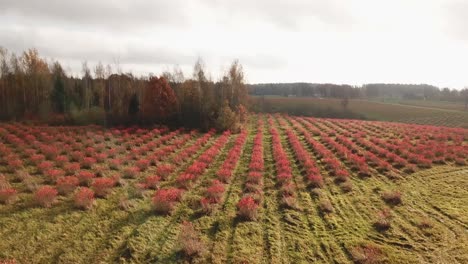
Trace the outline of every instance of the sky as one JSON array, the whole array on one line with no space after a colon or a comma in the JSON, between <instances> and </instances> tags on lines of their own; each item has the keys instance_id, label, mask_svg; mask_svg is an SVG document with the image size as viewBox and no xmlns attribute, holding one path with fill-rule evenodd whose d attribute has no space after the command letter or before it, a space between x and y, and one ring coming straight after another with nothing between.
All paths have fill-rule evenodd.
<instances>
[{"instance_id":1,"label":"sky","mask_svg":"<svg viewBox=\"0 0 468 264\"><path fill-rule=\"evenodd\" d=\"M247 83L286 82L343 83L355 85L378 82L391 83L426 83L444 87L460 89L468 85L468 0L290 0L286 1L266 0L184 0L155 0L151 1L133 0L72 0L0 0L0 45L18 54L29 48L37 48L41 55L51 60L59 60L71 74L80 74L82 62L86 60L91 67L99 61L138 75L159 74L164 71L172 71L177 64L189 78L197 58L202 58L211 77L216 80L225 73L234 59L238 59L243 66Z\"/></svg>"}]
</instances>

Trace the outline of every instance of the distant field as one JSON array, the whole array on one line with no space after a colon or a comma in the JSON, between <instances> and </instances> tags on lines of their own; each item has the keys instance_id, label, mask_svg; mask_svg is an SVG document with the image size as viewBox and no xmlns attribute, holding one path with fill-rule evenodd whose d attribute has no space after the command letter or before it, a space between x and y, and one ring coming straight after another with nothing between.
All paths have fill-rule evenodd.
<instances>
[{"instance_id":1,"label":"distant field","mask_svg":"<svg viewBox=\"0 0 468 264\"><path fill-rule=\"evenodd\" d=\"M465 111L465 106L463 103L457 102L435 101L413 100L397 100L391 101L385 100L385 102L395 103L405 105L416 106L434 108L442 109L446 110Z\"/></svg>"},{"instance_id":2,"label":"distant field","mask_svg":"<svg viewBox=\"0 0 468 264\"><path fill-rule=\"evenodd\" d=\"M266 97L264 100L264 111L269 112L280 112L299 115L308 115L318 117L353 118L358 118L373 120L390 121L420 124L468 128L468 112L462 111L458 111L460 105L451 106L445 103L420 103L419 105L414 101L401 101L402 104L392 103L386 103L363 100L350 100L347 110L343 109L340 99L297 98L273 97ZM262 100L257 96L255 104L260 105Z\"/></svg>"},{"instance_id":3,"label":"distant field","mask_svg":"<svg viewBox=\"0 0 468 264\"><path fill-rule=\"evenodd\" d=\"M263 114L250 116L248 124L240 134L171 130L162 127L155 129L140 128L64 127L43 127L0 123L0 261L15 260L20 263L359 263L468 263L468 194L468 130L459 128L433 127L384 122L311 118ZM196 249L198 254L187 256L188 249Z\"/></svg>"}]
</instances>

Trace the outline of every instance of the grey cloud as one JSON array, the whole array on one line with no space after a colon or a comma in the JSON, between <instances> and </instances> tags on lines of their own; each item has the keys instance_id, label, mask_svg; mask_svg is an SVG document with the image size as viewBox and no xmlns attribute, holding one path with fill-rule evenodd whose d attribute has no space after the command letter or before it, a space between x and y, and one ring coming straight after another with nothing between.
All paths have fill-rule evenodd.
<instances>
[{"instance_id":1,"label":"grey cloud","mask_svg":"<svg viewBox=\"0 0 468 264\"><path fill-rule=\"evenodd\" d=\"M247 15L252 18L259 18L265 20L270 23L289 28L298 28L304 20L311 19L315 19L325 24L337 27L347 27L356 21L351 14L346 10L346 2L335 0L300 0L278 1L265 0L249 1L210 0L206 0L229 14L242 14Z\"/></svg>"},{"instance_id":2,"label":"grey cloud","mask_svg":"<svg viewBox=\"0 0 468 264\"><path fill-rule=\"evenodd\" d=\"M0 15L8 15L21 17L39 22L56 22L60 21L66 24L78 23L79 26L89 26L110 28L116 30L121 29L136 28L155 23L166 25L173 24L182 24L186 22L186 18L183 11L184 3L182 0L158 1L149 1L139 0L125 1L103 0L84 0L76 1L54 0L41 1L37 0L0 0Z\"/></svg>"}]
</instances>

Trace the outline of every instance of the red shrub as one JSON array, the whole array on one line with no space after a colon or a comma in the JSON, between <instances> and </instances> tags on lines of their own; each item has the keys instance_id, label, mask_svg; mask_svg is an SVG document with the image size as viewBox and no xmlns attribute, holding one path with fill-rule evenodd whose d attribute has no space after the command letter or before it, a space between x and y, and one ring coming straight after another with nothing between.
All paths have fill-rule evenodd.
<instances>
[{"instance_id":1,"label":"red shrub","mask_svg":"<svg viewBox=\"0 0 468 264\"><path fill-rule=\"evenodd\" d=\"M324 184L323 179L323 177L319 174L311 174L307 177L309 182L309 183L311 187L316 188L322 188Z\"/></svg>"},{"instance_id":2,"label":"red shrub","mask_svg":"<svg viewBox=\"0 0 468 264\"><path fill-rule=\"evenodd\" d=\"M136 162L136 167L138 167L141 171L145 171L150 165L150 161L146 159L141 159Z\"/></svg>"},{"instance_id":3,"label":"red shrub","mask_svg":"<svg viewBox=\"0 0 468 264\"><path fill-rule=\"evenodd\" d=\"M232 171L229 169L220 169L217 173L218 178L222 181L226 183L229 182L232 175Z\"/></svg>"},{"instance_id":4,"label":"red shrub","mask_svg":"<svg viewBox=\"0 0 468 264\"><path fill-rule=\"evenodd\" d=\"M216 201L216 202L220 202L224 193L225 189L223 184L219 181L218 180L214 180L211 186L206 189L206 193L207 197L212 199Z\"/></svg>"},{"instance_id":5,"label":"red shrub","mask_svg":"<svg viewBox=\"0 0 468 264\"><path fill-rule=\"evenodd\" d=\"M51 207L54 202L55 202L58 192L56 189L50 186L44 186L42 187L41 187L36 191L34 195L34 199L40 206L45 207Z\"/></svg>"},{"instance_id":6,"label":"red shrub","mask_svg":"<svg viewBox=\"0 0 468 264\"><path fill-rule=\"evenodd\" d=\"M47 171L52 169L54 165L51 161L44 161L40 163L37 167L39 171L40 172L44 174Z\"/></svg>"},{"instance_id":7,"label":"red shrub","mask_svg":"<svg viewBox=\"0 0 468 264\"><path fill-rule=\"evenodd\" d=\"M79 180L77 177L73 176L67 176L57 179L56 187L59 193L63 195L65 195L74 191L75 189L79 184Z\"/></svg>"},{"instance_id":8,"label":"red shrub","mask_svg":"<svg viewBox=\"0 0 468 264\"><path fill-rule=\"evenodd\" d=\"M241 198L237 205L239 211L238 212L239 216L245 219L250 220L256 220L258 212L258 205L255 201L251 196L243 196L245 197Z\"/></svg>"},{"instance_id":9,"label":"red shrub","mask_svg":"<svg viewBox=\"0 0 468 264\"><path fill-rule=\"evenodd\" d=\"M62 167L69 161L67 156L63 155L62 155L55 157L55 162L58 167Z\"/></svg>"},{"instance_id":10,"label":"red shrub","mask_svg":"<svg viewBox=\"0 0 468 264\"><path fill-rule=\"evenodd\" d=\"M174 169L174 166L170 164L159 164L158 168L156 169L156 173L163 178L165 178L171 174Z\"/></svg>"},{"instance_id":11,"label":"red shrub","mask_svg":"<svg viewBox=\"0 0 468 264\"><path fill-rule=\"evenodd\" d=\"M69 175L75 174L76 172L80 170L81 167L79 163L74 162L72 163L67 163L64 167L65 172Z\"/></svg>"},{"instance_id":12,"label":"red shrub","mask_svg":"<svg viewBox=\"0 0 468 264\"><path fill-rule=\"evenodd\" d=\"M263 174L260 172L254 171L252 171L248 173L247 177L247 181L254 184L259 184L261 183L263 178Z\"/></svg>"},{"instance_id":13,"label":"red shrub","mask_svg":"<svg viewBox=\"0 0 468 264\"><path fill-rule=\"evenodd\" d=\"M152 204L154 209L156 212L166 214L172 211L175 205L180 199L182 194L182 190L175 188L170 188L168 189L161 189L155 192L155 194L152 200Z\"/></svg>"},{"instance_id":14,"label":"red shrub","mask_svg":"<svg viewBox=\"0 0 468 264\"><path fill-rule=\"evenodd\" d=\"M15 189L11 188L3 188L5 189L0 189L0 203L6 204L10 204L11 203L15 200L17 196L17 192Z\"/></svg>"},{"instance_id":15,"label":"red shrub","mask_svg":"<svg viewBox=\"0 0 468 264\"><path fill-rule=\"evenodd\" d=\"M80 171L77 176L77 177L79 180L80 184L85 185L89 185L94 177L95 177L95 174L93 172L87 171Z\"/></svg>"},{"instance_id":16,"label":"red shrub","mask_svg":"<svg viewBox=\"0 0 468 264\"><path fill-rule=\"evenodd\" d=\"M8 161L8 167L11 172L14 172L22 168L23 166L23 162L21 160L17 159L12 159Z\"/></svg>"},{"instance_id":17,"label":"red shrub","mask_svg":"<svg viewBox=\"0 0 468 264\"><path fill-rule=\"evenodd\" d=\"M71 153L72 160L76 162L80 162L82 159L83 161L84 155L81 151L75 151Z\"/></svg>"},{"instance_id":18,"label":"red shrub","mask_svg":"<svg viewBox=\"0 0 468 264\"><path fill-rule=\"evenodd\" d=\"M83 157L82 164L81 162L83 168L87 169L91 169L94 164L96 163L96 159L95 159L91 157L85 157L84 159Z\"/></svg>"},{"instance_id":19,"label":"red shrub","mask_svg":"<svg viewBox=\"0 0 468 264\"><path fill-rule=\"evenodd\" d=\"M183 173L177 177L177 182L179 186L185 189L188 189L193 183L193 182L196 178L197 177L193 174L189 173Z\"/></svg>"},{"instance_id":20,"label":"red shrub","mask_svg":"<svg viewBox=\"0 0 468 264\"><path fill-rule=\"evenodd\" d=\"M335 172L336 179L341 182L347 181L350 176L349 175L348 171L341 169Z\"/></svg>"},{"instance_id":21,"label":"red shrub","mask_svg":"<svg viewBox=\"0 0 468 264\"><path fill-rule=\"evenodd\" d=\"M104 162L107 158L107 154L103 153L99 153L95 155L95 157L96 161L100 163Z\"/></svg>"},{"instance_id":22,"label":"red shrub","mask_svg":"<svg viewBox=\"0 0 468 264\"><path fill-rule=\"evenodd\" d=\"M84 187L83 187L78 190L74 196L74 202L75 206L81 209L85 209L86 210L91 208L93 204L95 199L94 197L94 193L91 189Z\"/></svg>"},{"instance_id":23,"label":"red shrub","mask_svg":"<svg viewBox=\"0 0 468 264\"><path fill-rule=\"evenodd\" d=\"M145 178L145 183L147 188L153 189L157 189L159 187L159 183L161 179L161 177L155 175L153 176L149 176Z\"/></svg>"},{"instance_id":24,"label":"red shrub","mask_svg":"<svg viewBox=\"0 0 468 264\"><path fill-rule=\"evenodd\" d=\"M122 163L122 160L120 159L114 159L110 160L109 164L109 168L114 170L118 170L120 167Z\"/></svg>"},{"instance_id":25,"label":"red shrub","mask_svg":"<svg viewBox=\"0 0 468 264\"><path fill-rule=\"evenodd\" d=\"M49 182L54 183L56 182L58 178L62 177L65 174L63 170L57 169L50 169L45 172L45 176L46 176Z\"/></svg>"},{"instance_id":26,"label":"red shrub","mask_svg":"<svg viewBox=\"0 0 468 264\"><path fill-rule=\"evenodd\" d=\"M351 255L354 262L360 264L366 264L383 263L383 261L384 255L382 250L376 246L371 244L365 244L367 245L363 245L355 247L350 250Z\"/></svg>"},{"instance_id":27,"label":"red shrub","mask_svg":"<svg viewBox=\"0 0 468 264\"><path fill-rule=\"evenodd\" d=\"M217 208L218 204L215 200L211 198L203 197L200 201L200 205L203 212L203 213L208 214L212 213L216 208Z\"/></svg>"},{"instance_id":28,"label":"red shrub","mask_svg":"<svg viewBox=\"0 0 468 264\"><path fill-rule=\"evenodd\" d=\"M96 196L101 197L105 197L112 191L112 187L114 187L115 183L114 179L108 178L96 178L93 183L92 186L93 189L96 194Z\"/></svg>"},{"instance_id":29,"label":"red shrub","mask_svg":"<svg viewBox=\"0 0 468 264\"><path fill-rule=\"evenodd\" d=\"M136 177L140 171L141 170L137 167L129 167L125 168L123 172L123 176L127 178L136 178Z\"/></svg>"},{"instance_id":30,"label":"red shrub","mask_svg":"<svg viewBox=\"0 0 468 264\"><path fill-rule=\"evenodd\" d=\"M32 155L30 159L33 164L38 165L45 160L45 156L40 154L36 154Z\"/></svg>"}]
</instances>

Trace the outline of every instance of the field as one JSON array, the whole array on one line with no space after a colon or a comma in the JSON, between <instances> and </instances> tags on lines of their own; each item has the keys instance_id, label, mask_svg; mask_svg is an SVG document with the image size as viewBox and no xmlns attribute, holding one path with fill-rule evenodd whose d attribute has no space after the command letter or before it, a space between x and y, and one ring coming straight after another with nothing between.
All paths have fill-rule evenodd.
<instances>
[{"instance_id":1,"label":"field","mask_svg":"<svg viewBox=\"0 0 468 264\"><path fill-rule=\"evenodd\" d=\"M459 103L423 102L411 100L405 100L391 103L363 100L350 100L347 109L343 109L340 99L324 98L323 99L302 97L300 98L266 97L264 100L264 107L258 111L265 111L273 113L278 112L287 113L297 115L305 115L319 117L327 117L348 118L398 122L413 124L430 125L468 128L468 112L463 110L463 106ZM256 100L263 100L257 97Z\"/></svg>"},{"instance_id":2,"label":"field","mask_svg":"<svg viewBox=\"0 0 468 264\"><path fill-rule=\"evenodd\" d=\"M468 130L461 128L435 127L385 122L256 114L251 116L240 134L172 130L162 127L152 128L54 127L27 126L13 123L0 126L0 260L21 263L170 263L177 262L212 263L468 263Z\"/></svg>"}]
</instances>

